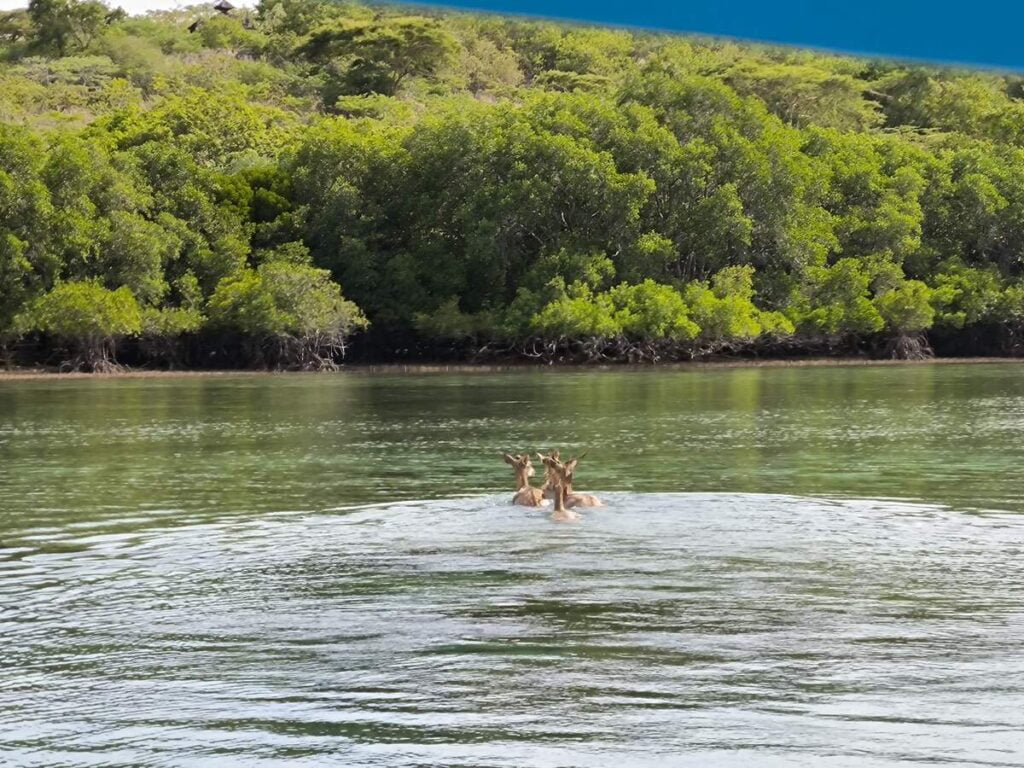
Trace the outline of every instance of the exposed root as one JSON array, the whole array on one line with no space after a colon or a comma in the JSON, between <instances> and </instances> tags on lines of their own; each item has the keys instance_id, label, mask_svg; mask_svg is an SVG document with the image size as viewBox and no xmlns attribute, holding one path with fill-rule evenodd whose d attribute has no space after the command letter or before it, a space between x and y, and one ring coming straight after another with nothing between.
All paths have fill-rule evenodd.
<instances>
[{"instance_id":1,"label":"exposed root","mask_svg":"<svg viewBox=\"0 0 1024 768\"><path fill-rule=\"evenodd\" d=\"M82 340L73 350L74 354L70 359L62 361L58 369L61 372L119 373L128 369L117 363L114 355L116 342L113 338L107 337L93 338Z\"/></svg>"},{"instance_id":2,"label":"exposed root","mask_svg":"<svg viewBox=\"0 0 1024 768\"><path fill-rule=\"evenodd\" d=\"M91 364L91 370L95 373L117 373L127 371L127 367L122 365L111 359L104 359L96 361Z\"/></svg>"},{"instance_id":3,"label":"exposed root","mask_svg":"<svg viewBox=\"0 0 1024 768\"><path fill-rule=\"evenodd\" d=\"M63 361L58 368L60 373L79 372L88 372L104 374L125 372L127 367L117 363L114 359L107 357L97 357L81 354L69 360Z\"/></svg>"},{"instance_id":4,"label":"exposed root","mask_svg":"<svg viewBox=\"0 0 1024 768\"><path fill-rule=\"evenodd\" d=\"M888 356L893 359L906 360L926 360L934 357L934 352L923 334L902 334L889 341L886 350Z\"/></svg>"},{"instance_id":5,"label":"exposed root","mask_svg":"<svg viewBox=\"0 0 1024 768\"><path fill-rule=\"evenodd\" d=\"M250 347L248 356L253 367L274 368L278 370L317 371L322 372L339 370L338 361L344 359L347 349L345 337L337 333L321 333L317 332L298 336L280 334L256 340Z\"/></svg>"},{"instance_id":6,"label":"exposed root","mask_svg":"<svg viewBox=\"0 0 1024 768\"><path fill-rule=\"evenodd\" d=\"M734 353L749 353L751 344L709 341L636 340L620 336L609 338L598 337L586 338L561 337L556 339L535 338L516 343L501 343L493 342L477 348L470 358L475 362L496 359L518 358L548 363L591 364L639 364L687 361L707 356Z\"/></svg>"}]
</instances>

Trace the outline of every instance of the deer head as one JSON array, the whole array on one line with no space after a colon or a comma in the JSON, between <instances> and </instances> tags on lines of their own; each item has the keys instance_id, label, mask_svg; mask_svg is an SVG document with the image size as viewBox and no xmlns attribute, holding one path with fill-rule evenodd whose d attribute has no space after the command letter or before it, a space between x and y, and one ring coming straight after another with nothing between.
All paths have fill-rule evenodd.
<instances>
[{"instance_id":1,"label":"deer head","mask_svg":"<svg viewBox=\"0 0 1024 768\"><path fill-rule=\"evenodd\" d=\"M528 453L516 455L505 453L503 456L504 461L511 466L516 474L517 487L521 488L529 485L529 478L536 474Z\"/></svg>"},{"instance_id":2,"label":"deer head","mask_svg":"<svg viewBox=\"0 0 1024 768\"><path fill-rule=\"evenodd\" d=\"M585 457L587 452L584 453L565 462L563 466L563 480L566 486L567 491L571 493L572 484L574 480L574 473L580 461Z\"/></svg>"},{"instance_id":3,"label":"deer head","mask_svg":"<svg viewBox=\"0 0 1024 768\"><path fill-rule=\"evenodd\" d=\"M547 470L548 482L554 498L554 520L562 522L566 522L578 519L578 515L570 509L568 503L575 470L582 456L562 462L557 451L553 451L547 456L537 454Z\"/></svg>"},{"instance_id":4,"label":"deer head","mask_svg":"<svg viewBox=\"0 0 1024 768\"><path fill-rule=\"evenodd\" d=\"M537 453L538 459L545 465L545 482L543 487L547 489L562 486L567 494L572 494L572 484L574 480L574 474L580 460L586 456L586 452L563 463L560 459L560 450L552 449L547 456Z\"/></svg>"}]
</instances>

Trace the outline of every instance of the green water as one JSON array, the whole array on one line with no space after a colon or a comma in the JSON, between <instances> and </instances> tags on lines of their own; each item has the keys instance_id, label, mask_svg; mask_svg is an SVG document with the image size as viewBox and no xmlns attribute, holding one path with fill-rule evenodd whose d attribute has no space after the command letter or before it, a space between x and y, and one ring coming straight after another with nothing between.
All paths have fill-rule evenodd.
<instances>
[{"instance_id":1,"label":"green water","mask_svg":"<svg viewBox=\"0 0 1024 768\"><path fill-rule=\"evenodd\" d=\"M0 381L0 766L337 765L412 766L894 765L908 761L971 765L1024 765L1024 608L1024 510L1019 493L1024 447L1024 367L1010 364L884 367L401 375L239 376L175 379ZM514 479L500 452L555 447L588 453L577 474L577 489L602 493L607 503L575 526L555 526L543 511L510 507Z\"/></svg>"}]
</instances>

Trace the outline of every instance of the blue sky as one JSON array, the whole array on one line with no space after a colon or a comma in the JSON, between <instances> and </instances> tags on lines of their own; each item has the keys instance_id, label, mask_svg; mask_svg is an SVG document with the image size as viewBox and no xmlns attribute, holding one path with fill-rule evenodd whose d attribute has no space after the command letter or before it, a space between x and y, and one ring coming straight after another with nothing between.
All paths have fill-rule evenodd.
<instances>
[{"instance_id":1,"label":"blue sky","mask_svg":"<svg viewBox=\"0 0 1024 768\"><path fill-rule=\"evenodd\" d=\"M677 2L642 0L619 2L612 0L445 0L445 6L520 14L731 37L893 57L985 66L1024 72L1024 0L976 0L968 2L945 0L868 0L841 2L834 0L727 0L684 0ZM133 13L185 5L193 0L107 0L108 4L119 5ZM24 6L28 0L0 0L0 9ZM254 4L256 0L236 0L236 5Z\"/></svg>"},{"instance_id":2,"label":"blue sky","mask_svg":"<svg viewBox=\"0 0 1024 768\"><path fill-rule=\"evenodd\" d=\"M908 0L868 0L841 2L834 0L683 0L679 2L652 0L633 0L626 2L604 0L445 0L445 6L513 13L715 35L893 57L976 65L1024 71L1024 2L1008 0L975 0L971 2Z\"/></svg>"}]
</instances>

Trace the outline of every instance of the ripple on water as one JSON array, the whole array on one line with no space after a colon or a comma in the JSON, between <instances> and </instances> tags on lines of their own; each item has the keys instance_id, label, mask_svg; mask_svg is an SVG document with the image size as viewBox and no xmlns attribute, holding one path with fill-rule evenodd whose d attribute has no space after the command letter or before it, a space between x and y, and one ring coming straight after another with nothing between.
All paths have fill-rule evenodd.
<instances>
[{"instance_id":1,"label":"ripple on water","mask_svg":"<svg viewBox=\"0 0 1024 768\"><path fill-rule=\"evenodd\" d=\"M19 765L324 765L438 766L771 765L890 765L901 760L1024 766L1024 652L1021 647L1022 517L994 513L969 515L931 506L879 499L846 501L735 494L609 494L607 508L587 510L582 524L555 526L542 511L513 508L501 496L363 507L119 533L85 527L29 532L15 546L0 550L0 656L6 673L0 688L0 761Z\"/></svg>"}]
</instances>

